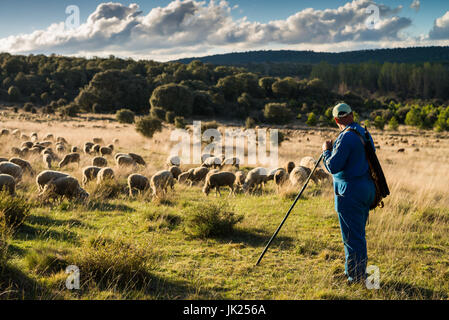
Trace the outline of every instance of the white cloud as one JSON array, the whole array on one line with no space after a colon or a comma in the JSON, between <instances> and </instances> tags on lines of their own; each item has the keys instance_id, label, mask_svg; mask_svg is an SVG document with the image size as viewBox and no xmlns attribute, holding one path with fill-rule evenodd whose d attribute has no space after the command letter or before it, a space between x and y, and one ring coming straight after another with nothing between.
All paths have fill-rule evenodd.
<instances>
[{"instance_id":1,"label":"white cloud","mask_svg":"<svg viewBox=\"0 0 449 320\"><path fill-rule=\"evenodd\" d=\"M444 40L442 39L448 40L449 38L449 11L447 11L443 16L435 20L435 22L433 28L430 32L429 34L429 38L433 40Z\"/></svg>"},{"instance_id":2,"label":"white cloud","mask_svg":"<svg viewBox=\"0 0 449 320\"><path fill-rule=\"evenodd\" d=\"M66 29L63 23L53 24L44 30L39 30L29 34L11 36L0 40L0 50L15 53L55 53L73 55L95 55L110 54L166 60L175 57L182 57L200 51L203 55L213 52L275 47L281 45L288 48L296 46L321 46L325 44L352 44L356 47L366 42L379 44L403 40L401 32L412 24L410 19L396 16L403 7L392 8L384 5L378 5L381 20L372 30L366 27L365 22L368 16L364 10L373 2L369 0L355 0L335 9L318 10L306 9L296 13L284 20L277 20L266 23L250 22L246 18L235 20L231 15L232 9L226 1L201 2L193 0L174 0L165 7L154 8L146 15L141 12L137 3L126 6L119 3L103 3L88 17L87 21L74 30Z\"/></svg>"},{"instance_id":3,"label":"white cloud","mask_svg":"<svg viewBox=\"0 0 449 320\"><path fill-rule=\"evenodd\" d=\"M411 3L410 8L416 10L414 11L419 11L420 9L420 0L413 0L412 5Z\"/></svg>"}]
</instances>

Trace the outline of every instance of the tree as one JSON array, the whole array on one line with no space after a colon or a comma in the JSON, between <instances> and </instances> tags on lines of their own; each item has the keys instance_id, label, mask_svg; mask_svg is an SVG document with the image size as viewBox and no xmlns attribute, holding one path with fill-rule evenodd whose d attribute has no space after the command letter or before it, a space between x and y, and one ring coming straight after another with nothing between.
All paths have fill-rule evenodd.
<instances>
[{"instance_id":1,"label":"tree","mask_svg":"<svg viewBox=\"0 0 449 320\"><path fill-rule=\"evenodd\" d=\"M173 111L176 115L185 116L189 116L192 114L194 97L191 91L188 87L182 85L172 84L163 85L158 87L154 90L152 95L150 99L150 104L152 108L157 107L164 109L166 111Z\"/></svg>"},{"instance_id":2,"label":"tree","mask_svg":"<svg viewBox=\"0 0 449 320\"><path fill-rule=\"evenodd\" d=\"M283 124L289 122L292 116L291 111L287 108L287 104L283 103L270 103L265 105L264 112L264 116L267 121L273 123L279 124Z\"/></svg>"},{"instance_id":3,"label":"tree","mask_svg":"<svg viewBox=\"0 0 449 320\"><path fill-rule=\"evenodd\" d=\"M162 130L162 122L158 119L156 119L150 116L146 116L136 121L135 127L137 132L148 138L152 138L155 133Z\"/></svg>"}]
</instances>

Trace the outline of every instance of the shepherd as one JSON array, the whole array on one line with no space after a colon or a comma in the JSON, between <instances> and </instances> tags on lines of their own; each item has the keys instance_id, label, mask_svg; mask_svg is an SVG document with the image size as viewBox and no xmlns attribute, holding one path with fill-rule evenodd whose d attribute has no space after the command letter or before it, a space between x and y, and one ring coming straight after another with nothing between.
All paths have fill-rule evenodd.
<instances>
[{"instance_id":1,"label":"shepherd","mask_svg":"<svg viewBox=\"0 0 449 320\"><path fill-rule=\"evenodd\" d=\"M341 132L335 142L328 140L323 143L323 161L326 168L332 175L335 197L335 209L338 215L345 254L345 274L349 283L364 282L366 278L367 250L365 229L371 206L375 201L376 187L370 174L369 164L365 152L365 148L359 137L368 137L374 150L374 143L370 134L365 135L365 129L355 122L353 112L350 106L344 103L340 103L333 108L333 117Z\"/></svg>"}]
</instances>

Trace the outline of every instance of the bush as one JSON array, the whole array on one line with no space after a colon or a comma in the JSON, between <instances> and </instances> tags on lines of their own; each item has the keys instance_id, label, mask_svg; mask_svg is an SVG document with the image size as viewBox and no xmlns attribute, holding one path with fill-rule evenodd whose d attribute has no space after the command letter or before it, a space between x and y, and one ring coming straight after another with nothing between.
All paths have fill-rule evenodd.
<instances>
[{"instance_id":1,"label":"bush","mask_svg":"<svg viewBox=\"0 0 449 320\"><path fill-rule=\"evenodd\" d=\"M384 118L380 116L376 116L376 117L373 122L373 123L375 127L376 128L380 130L384 130L385 124L385 120Z\"/></svg>"},{"instance_id":2,"label":"bush","mask_svg":"<svg viewBox=\"0 0 449 320\"><path fill-rule=\"evenodd\" d=\"M11 102L15 102L19 101L21 97L21 93L18 87L14 86L10 86L12 87L9 87L8 92L9 98Z\"/></svg>"},{"instance_id":3,"label":"bush","mask_svg":"<svg viewBox=\"0 0 449 320\"><path fill-rule=\"evenodd\" d=\"M165 120L166 112L163 108L157 107L152 107L150 110L150 116L152 116L154 118L158 119L162 121Z\"/></svg>"},{"instance_id":4,"label":"bush","mask_svg":"<svg viewBox=\"0 0 449 320\"><path fill-rule=\"evenodd\" d=\"M392 117L389 122L388 124L390 129L394 131L397 131L399 126L399 124L396 118L397 117Z\"/></svg>"},{"instance_id":5,"label":"bush","mask_svg":"<svg viewBox=\"0 0 449 320\"><path fill-rule=\"evenodd\" d=\"M116 118L119 123L123 123L130 124L134 123L135 119L135 113L128 109L121 109L116 112Z\"/></svg>"},{"instance_id":6,"label":"bush","mask_svg":"<svg viewBox=\"0 0 449 320\"><path fill-rule=\"evenodd\" d=\"M256 124L256 122L253 118L249 117L248 117L245 122L245 128L248 129L254 128Z\"/></svg>"},{"instance_id":7,"label":"bush","mask_svg":"<svg viewBox=\"0 0 449 320\"><path fill-rule=\"evenodd\" d=\"M184 129L186 125L185 122L184 117L175 117L174 121L175 125L175 127L180 129Z\"/></svg>"},{"instance_id":8,"label":"bush","mask_svg":"<svg viewBox=\"0 0 449 320\"><path fill-rule=\"evenodd\" d=\"M42 112L45 114L53 114L55 113L55 109L50 105L48 105L46 106L42 109Z\"/></svg>"},{"instance_id":9,"label":"bush","mask_svg":"<svg viewBox=\"0 0 449 320\"><path fill-rule=\"evenodd\" d=\"M30 214L31 206L25 198L15 196L11 196L6 190L0 192L0 228L2 232L9 228L18 228L24 223L26 219Z\"/></svg>"},{"instance_id":10,"label":"bush","mask_svg":"<svg viewBox=\"0 0 449 320\"><path fill-rule=\"evenodd\" d=\"M69 263L77 266L82 270L83 280L87 282L91 281L96 285L101 287L110 289L117 286L129 290L137 289L140 290L146 290L148 285L152 278L148 271L154 268L153 264L157 257L149 251L149 244L141 245L136 245L127 243L123 241L99 237L88 241L74 254L74 256Z\"/></svg>"},{"instance_id":11,"label":"bush","mask_svg":"<svg viewBox=\"0 0 449 320\"><path fill-rule=\"evenodd\" d=\"M34 105L33 104L28 102L29 103L25 103L24 106L24 108L23 108L25 112L32 112L32 110L34 107Z\"/></svg>"},{"instance_id":12,"label":"bush","mask_svg":"<svg viewBox=\"0 0 449 320\"><path fill-rule=\"evenodd\" d=\"M174 122L174 120L176 116L174 112L171 111L167 111L169 112L166 112L165 116L165 120L168 124L169 123L173 124Z\"/></svg>"},{"instance_id":13,"label":"bush","mask_svg":"<svg viewBox=\"0 0 449 320\"><path fill-rule=\"evenodd\" d=\"M68 264L63 258L55 252L51 252L48 250L37 249L32 251L25 256L25 262L30 270L32 270L38 274L47 275L60 272L66 268Z\"/></svg>"},{"instance_id":14,"label":"bush","mask_svg":"<svg viewBox=\"0 0 449 320\"><path fill-rule=\"evenodd\" d=\"M243 215L236 216L233 212L227 211L228 204L223 202L221 203L200 203L186 209L186 225L184 231L189 235L193 237L204 238L222 236L228 235L232 232L235 225L243 220Z\"/></svg>"},{"instance_id":15,"label":"bush","mask_svg":"<svg viewBox=\"0 0 449 320\"><path fill-rule=\"evenodd\" d=\"M315 126L317 124L317 120L316 116L312 111L310 114L309 112L308 118L306 122L307 125L311 126Z\"/></svg>"},{"instance_id":16,"label":"bush","mask_svg":"<svg viewBox=\"0 0 449 320\"><path fill-rule=\"evenodd\" d=\"M152 117L151 116L147 116L140 119L136 122L136 131L148 138L152 138L155 133L158 132L162 131L162 124L160 120Z\"/></svg>"},{"instance_id":17,"label":"bush","mask_svg":"<svg viewBox=\"0 0 449 320\"><path fill-rule=\"evenodd\" d=\"M71 117L75 117L77 116L79 111L79 107L75 104L72 103L59 109L62 115Z\"/></svg>"},{"instance_id":18,"label":"bush","mask_svg":"<svg viewBox=\"0 0 449 320\"><path fill-rule=\"evenodd\" d=\"M271 123L282 124L284 124L290 121L292 114L291 116L291 111L287 108L287 104L283 103L270 103L266 105L265 104L264 112L264 116L267 121Z\"/></svg>"},{"instance_id":19,"label":"bush","mask_svg":"<svg viewBox=\"0 0 449 320\"><path fill-rule=\"evenodd\" d=\"M201 131L203 134L206 130L211 129L217 129L218 127L218 123L215 121L212 121L208 122L201 122Z\"/></svg>"}]
</instances>

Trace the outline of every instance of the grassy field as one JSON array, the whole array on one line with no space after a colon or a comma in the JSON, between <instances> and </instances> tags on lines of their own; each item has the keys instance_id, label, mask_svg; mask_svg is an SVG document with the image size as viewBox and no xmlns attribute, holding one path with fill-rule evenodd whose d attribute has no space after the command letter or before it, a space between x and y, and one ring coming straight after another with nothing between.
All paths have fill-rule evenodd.
<instances>
[{"instance_id":1,"label":"grassy field","mask_svg":"<svg viewBox=\"0 0 449 320\"><path fill-rule=\"evenodd\" d=\"M260 195L250 196L239 194L235 197L203 195L200 186L191 187L176 185L175 190L163 199L153 200L149 194L130 198L124 185L130 171L115 168L119 186L110 186L118 194L108 199L105 190L99 190L93 182L85 188L91 195L89 202L79 203L66 201L44 204L38 197L34 178L26 176L18 188L18 197L24 196L32 205L31 214L22 227L13 233L3 232L0 247L2 260L0 278L0 299L348 299L447 299L449 294L449 193L448 189L449 155L449 135L400 128L399 132L373 132L375 142L380 147L378 153L385 170L392 194L386 201L385 208L371 212L367 232L369 264L379 266L381 286L380 290L369 290L363 285L348 286L343 275L344 254L337 217L333 207L333 191L330 185L312 183L259 266L254 266L257 258L289 207L297 190L285 189L278 194L271 181ZM134 152L143 155L148 165L135 171L149 176L162 169L171 146L166 142L170 127L149 140L139 136L131 125L122 125L108 119L78 118L65 121L5 113L1 117L1 128L18 129L27 134L37 132L41 138L48 133L65 137L70 145L80 146L94 137L102 137L107 145L118 137L117 151ZM189 219L198 204L212 208L217 205L244 218L229 234L206 238L193 237L188 231ZM280 166L291 160L298 164L302 156L319 156L323 139L336 135L336 131L299 128L283 129L288 139L280 147ZM80 267L81 289L69 291L65 286L67 275L64 270L71 263ZM0 136L0 157L11 158L10 148L21 144L21 140ZM81 180L81 168L90 163L92 157L83 155L79 167L75 164L65 170ZM45 169L40 156L28 158L37 172ZM405 148L405 153L398 153L397 148ZM113 158L107 159L113 167Z\"/></svg>"}]
</instances>

